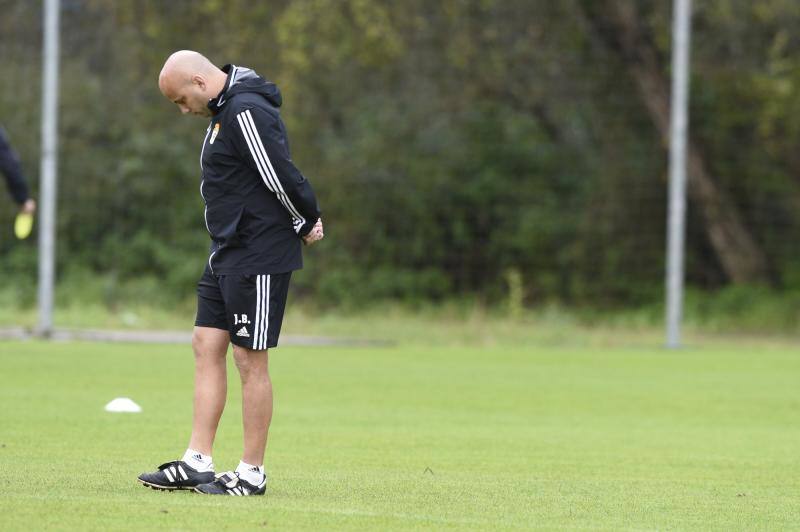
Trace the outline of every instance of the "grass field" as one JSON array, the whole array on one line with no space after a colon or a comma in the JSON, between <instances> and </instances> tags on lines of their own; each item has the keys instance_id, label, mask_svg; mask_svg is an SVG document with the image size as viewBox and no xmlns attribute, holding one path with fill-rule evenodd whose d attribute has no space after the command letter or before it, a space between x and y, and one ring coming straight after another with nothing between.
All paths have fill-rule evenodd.
<instances>
[{"instance_id":1,"label":"grass field","mask_svg":"<svg viewBox=\"0 0 800 532\"><path fill-rule=\"evenodd\" d=\"M648 339L636 343L607 336L586 342L566 331L527 340L426 342L424 331L441 340L451 330L428 324L406 332L400 322L396 345L385 347L281 347L270 354L277 406L268 449L269 494L262 498L210 498L188 493L164 493L145 489L135 482L136 474L178 457L186 447L191 410L192 362L189 347L162 345L0 342L0 477L0 530L155 530L329 529L756 530L799 530L800 522L800 353L792 344L717 340L689 349L667 353ZM229 400L213 455L218 468L233 468L240 456L239 387L231 367ZM143 406L142 414L108 414L102 406L116 396L130 396Z\"/></svg>"}]
</instances>

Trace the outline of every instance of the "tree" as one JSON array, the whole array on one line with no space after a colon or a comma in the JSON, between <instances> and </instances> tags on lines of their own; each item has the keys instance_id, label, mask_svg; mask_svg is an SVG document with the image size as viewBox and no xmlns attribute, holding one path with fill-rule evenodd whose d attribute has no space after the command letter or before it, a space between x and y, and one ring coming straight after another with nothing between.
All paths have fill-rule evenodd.
<instances>
[{"instance_id":1,"label":"tree","mask_svg":"<svg viewBox=\"0 0 800 532\"><path fill-rule=\"evenodd\" d=\"M668 79L665 75L662 61L653 44L653 39L643 27L641 11L632 3L626 0L591 1L584 3L585 9L598 38L617 54L636 82L638 93L662 139L665 150L669 148L669 114L670 104ZM709 170L708 165L697 142L691 140L688 145L688 159L689 191L691 199L701 212L707 236L728 278L735 283L765 282L769 280L769 265L765 255L746 225L733 200L719 185Z\"/></svg>"}]
</instances>

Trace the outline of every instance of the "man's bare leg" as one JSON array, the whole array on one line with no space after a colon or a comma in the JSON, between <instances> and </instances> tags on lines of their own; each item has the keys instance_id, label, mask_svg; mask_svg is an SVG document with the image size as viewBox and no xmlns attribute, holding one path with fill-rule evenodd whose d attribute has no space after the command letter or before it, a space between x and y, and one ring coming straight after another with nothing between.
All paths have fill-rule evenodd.
<instances>
[{"instance_id":1,"label":"man's bare leg","mask_svg":"<svg viewBox=\"0 0 800 532\"><path fill-rule=\"evenodd\" d=\"M253 350L234 345L234 357L240 376L242 384L243 423L244 435L244 449L242 461L254 465L263 465L266 443L273 410L273 391L268 369L268 350Z\"/></svg>"},{"instance_id":2,"label":"man's bare leg","mask_svg":"<svg viewBox=\"0 0 800 532\"><path fill-rule=\"evenodd\" d=\"M193 425L189 448L210 456L219 421L225 405L227 390L226 357L229 341L229 332L224 330L208 327L195 327L193 332L192 343L195 356L195 377Z\"/></svg>"}]
</instances>

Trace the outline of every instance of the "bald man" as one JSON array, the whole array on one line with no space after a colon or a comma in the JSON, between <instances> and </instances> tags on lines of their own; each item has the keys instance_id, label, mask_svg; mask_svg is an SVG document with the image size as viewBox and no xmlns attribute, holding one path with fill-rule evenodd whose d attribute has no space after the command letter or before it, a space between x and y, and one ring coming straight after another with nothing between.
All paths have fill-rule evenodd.
<instances>
[{"instance_id":1,"label":"bald man","mask_svg":"<svg viewBox=\"0 0 800 532\"><path fill-rule=\"evenodd\" d=\"M209 255L197 289L198 303L192 342L195 358L194 414L190 442L181 460L164 463L156 471L138 476L143 485L162 490L193 490L200 493L243 496L265 494L267 480L263 463L273 406L272 388L268 368L268 350L278 343L291 272L302 267L302 243L310 245L324 237L319 207L311 185L291 160L286 130L278 110L283 100L277 87L247 68L230 64L219 69L200 53L186 50L173 53L163 65L158 81L160 91L184 113L210 118L200 154L201 168L200 192L205 204L204 218L211 240ZM212 448L227 392L226 354L231 343L242 386L244 443L242 458L235 470L216 475L212 459Z\"/></svg>"}]
</instances>

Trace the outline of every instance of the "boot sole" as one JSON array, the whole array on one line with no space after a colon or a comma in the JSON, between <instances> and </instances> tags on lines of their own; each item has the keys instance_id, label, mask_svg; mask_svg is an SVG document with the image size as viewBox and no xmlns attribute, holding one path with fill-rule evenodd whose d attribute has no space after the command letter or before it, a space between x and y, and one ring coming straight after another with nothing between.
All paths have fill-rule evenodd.
<instances>
[{"instance_id":1,"label":"boot sole","mask_svg":"<svg viewBox=\"0 0 800 532\"><path fill-rule=\"evenodd\" d=\"M193 490L196 488L189 486L184 487L164 486L145 481L141 479L137 479L143 486L151 488L158 491L184 491Z\"/></svg>"}]
</instances>

